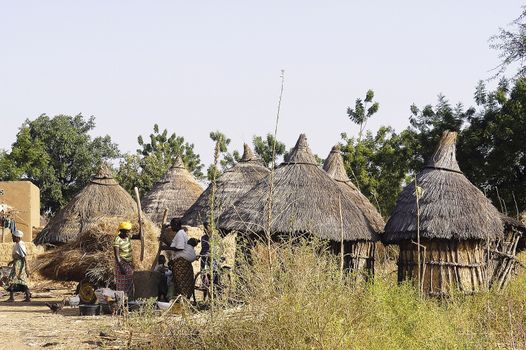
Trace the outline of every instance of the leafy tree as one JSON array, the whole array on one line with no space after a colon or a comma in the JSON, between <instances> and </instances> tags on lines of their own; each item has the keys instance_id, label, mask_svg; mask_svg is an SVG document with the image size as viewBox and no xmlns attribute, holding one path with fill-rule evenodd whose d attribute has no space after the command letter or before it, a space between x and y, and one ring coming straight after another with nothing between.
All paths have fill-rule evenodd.
<instances>
[{"instance_id":1,"label":"leafy tree","mask_svg":"<svg viewBox=\"0 0 526 350\"><path fill-rule=\"evenodd\" d=\"M231 167L235 165L241 158L240 151L234 150L231 154L228 150L228 146L231 144L231 139L227 138L221 131L210 132L210 139L214 141L215 147L218 147L219 155L219 164L221 168L217 170L214 164L210 165L207 172L207 177L209 181L212 181L215 172L216 179L226 170Z\"/></svg>"},{"instance_id":2,"label":"leafy tree","mask_svg":"<svg viewBox=\"0 0 526 350\"><path fill-rule=\"evenodd\" d=\"M273 135L269 133L264 139L262 136L254 136L253 139L254 150L256 154L260 156L262 160L264 165L268 168L270 168L274 160L278 159L278 157L285 155L286 149L285 144L276 139L275 139ZM275 145L275 159L272 158L274 143Z\"/></svg>"},{"instance_id":3,"label":"leafy tree","mask_svg":"<svg viewBox=\"0 0 526 350\"><path fill-rule=\"evenodd\" d=\"M120 183L128 192L132 193L135 186L139 188L142 193L148 192L153 186L166 172L173 164L177 156L181 157L186 167L196 178L200 179L204 177L202 171L203 166L201 163L199 155L194 152L194 145L184 141L184 137L178 136L174 133L171 134L165 129L161 132L158 125L154 123L153 132L149 136L149 142L145 141L142 136L138 136L138 143L140 147L135 154L126 154L121 160L117 174L117 178Z\"/></svg>"},{"instance_id":4,"label":"leafy tree","mask_svg":"<svg viewBox=\"0 0 526 350\"><path fill-rule=\"evenodd\" d=\"M374 94L373 90L368 90L364 100L357 99L354 110L348 107L347 114L351 121L360 126L358 138L350 137L345 133L341 134L343 142L341 146L345 167L350 178L361 191L377 208L384 216L388 215L394 207L395 203L404 183L409 180L408 176L411 172L411 166L414 155L416 143L415 133L409 130L405 130L400 134L396 134L392 128L384 126L379 129L375 135L369 131L363 136L363 132L368 121L379 109L379 102L373 102Z\"/></svg>"},{"instance_id":5,"label":"leafy tree","mask_svg":"<svg viewBox=\"0 0 526 350\"><path fill-rule=\"evenodd\" d=\"M420 171L426 161L433 153L444 131L448 130L460 132L465 123L475 112L475 108L464 109L463 105L459 103L453 108L445 96L439 94L437 103L434 107L431 105L427 105L421 110L413 104L410 108L411 114L409 119L411 127L409 130L413 133L417 142L414 144L415 150L411 164L411 169L415 172Z\"/></svg>"},{"instance_id":6,"label":"leafy tree","mask_svg":"<svg viewBox=\"0 0 526 350\"><path fill-rule=\"evenodd\" d=\"M116 144L112 143L109 136L99 137L92 139L89 132L95 128L95 118L91 117L87 119L80 114L75 116L59 115L52 118L44 114L33 120L26 120L22 125L10 152L0 155L0 162L3 168L1 175L3 180L11 180L26 179L31 181L41 189L41 207L43 212L49 211L54 212L65 204L88 183L100 162L118 157L119 152Z\"/></svg>"},{"instance_id":7,"label":"leafy tree","mask_svg":"<svg viewBox=\"0 0 526 350\"><path fill-rule=\"evenodd\" d=\"M355 102L355 108L353 109L347 106L347 113L350 120L359 126L359 132L358 141L360 141L368 120L379 110L379 103L372 101L374 97L374 91L370 89L366 92L365 100L358 98Z\"/></svg>"},{"instance_id":8,"label":"leafy tree","mask_svg":"<svg viewBox=\"0 0 526 350\"><path fill-rule=\"evenodd\" d=\"M351 180L358 186L361 191L379 210L382 215L387 216L392 210L403 185L409 180L411 159L413 158L416 141L412 132L405 130L397 135L392 128L383 126L377 132L375 136L369 130L362 140L342 134L343 141L341 148L345 166Z\"/></svg>"},{"instance_id":9,"label":"leafy tree","mask_svg":"<svg viewBox=\"0 0 526 350\"><path fill-rule=\"evenodd\" d=\"M469 126L464 129L459 140L458 156L462 169L466 175L474 184L483 189L497 207L510 215L514 216L517 210L522 211L526 210L526 79L519 78L514 83L513 88L509 88L507 81L501 81L495 91L487 92L483 83L478 84L475 94L475 99L480 109L477 113L469 118Z\"/></svg>"},{"instance_id":10,"label":"leafy tree","mask_svg":"<svg viewBox=\"0 0 526 350\"><path fill-rule=\"evenodd\" d=\"M523 6L521 15L511 23L516 29L512 31L500 28L498 33L490 38L490 47L500 52L499 57L502 59L502 63L496 67L497 71L494 77L504 74L508 67L514 64L518 64L519 67L515 77L525 77L526 73L525 59L526 57L526 6Z\"/></svg>"}]
</instances>

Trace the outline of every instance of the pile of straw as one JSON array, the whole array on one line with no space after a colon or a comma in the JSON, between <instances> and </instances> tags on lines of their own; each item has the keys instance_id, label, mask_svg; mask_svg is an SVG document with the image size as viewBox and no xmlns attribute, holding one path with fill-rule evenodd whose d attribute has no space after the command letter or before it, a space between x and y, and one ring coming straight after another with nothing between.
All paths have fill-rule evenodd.
<instances>
[{"instance_id":1,"label":"pile of straw","mask_svg":"<svg viewBox=\"0 0 526 350\"><path fill-rule=\"evenodd\" d=\"M87 277L92 280L110 284L114 279L114 268L113 241L116 235L119 223L128 220L134 224L131 234L138 234L139 227L136 223L136 217L99 217L91 220L75 240L39 256L33 263L33 270L38 272L44 277L55 280L80 281ZM140 240L132 240L133 252L133 263L136 270L149 270L157 254L159 243L159 228L148 219L144 218L143 230L145 237L145 249L144 260L140 262Z\"/></svg>"},{"instance_id":2,"label":"pile of straw","mask_svg":"<svg viewBox=\"0 0 526 350\"><path fill-rule=\"evenodd\" d=\"M87 224L97 217L104 216L137 216L137 206L135 201L118 183L113 177L110 171L106 165L102 164L97 173L85 188L81 191L64 207L53 217L41 232L34 238L34 243L38 245L60 245L74 241Z\"/></svg>"}]
</instances>

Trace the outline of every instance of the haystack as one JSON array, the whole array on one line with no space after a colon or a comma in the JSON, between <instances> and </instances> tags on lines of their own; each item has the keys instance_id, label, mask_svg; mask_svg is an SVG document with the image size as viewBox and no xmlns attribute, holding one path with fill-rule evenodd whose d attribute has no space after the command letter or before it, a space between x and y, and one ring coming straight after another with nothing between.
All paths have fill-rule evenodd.
<instances>
[{"instance_id":1,"label":"haystack","mask_svg":"<svg viewBox=\"0 0 526 350\"><path fill-rule=\"evenodd\" d=\"M52 218L42 231L38 234L34 240L34 244L41 244L60 245L76 239L76 238L90 220L101 215L108 216L137 216L137 206L134 200L115 180L106 166L102 165L97 173L86 187L80 192L63 208Z\"/></svg>"},{"instance_id":2,"label":"haystack","mask_svg":"<svg viewBox=\"0 0 526 350\"><path fill-rule=\"evenodd\" d=\"M331 178L335 180L343 191L355 202L369 222L371 226L378 234L382 233L385 225L385 223L382 217L378 211L365 195L364 196L349 178L346 172L342 156L340 150L339 145L335 145L332 149L329 155L324 162L323 168Z\"/></svg>"},{"instance_id":3,"label":"haystack","mask_svg":"<svg viewBox=\"0 0 526 350\"><path fill-rule=\"evenodd\" d=\"M445 131L436 151L425 167L416 177L417 184L422 190L419 202L419 211L418 216L416 202L414 181L405 187L398 199L394 210L386 225L383 237L384 244L399 244L398 281L409 280L417 281L419 269L423 291L430 295L448 295L454 288L464 293L473 293L487 288L488 282L486 255L488 244L495 241L503 233L503 225L498 211L484 195L481 191L471 184L461 171L456 160L456 144L457 133ZM420 261L420 270L418 263L417 231L418 223L421 246Z\"/></svg>"},{"instance_id":4,"label":"haystack","mask_svg":"<svg viewBox=\"0 0 526 350\"><path fill-rule=\"evenodd\" d=\"M269 170L264 166L259 158L255 156L248 145L244 143L244 152L240 161L231 168L227 170L217 179L214 200L214 216L217 218L227 209L253 187L256 183L269 174ZM197 226L208 220L210 213L210 195L212 191L212 184L208 187L182 217L182 222L184 225Z\"/></svg>"},{"instance_id":5,"label":"haystack","mask_svg":"<svg viewBox=\"0 0 526 350\"><path fill-rule=\"evenodd\" d=\"M33 263L33 269L45 277L53 280L70 281L80 281L86 278L106 284L111 284L114 279L114 259L112 243L117 233L117 228L120 222L127 221L134 223L131 233L137 235L139 228L136 216L126 216L124 217L101 217L93 218L87 222L82 231L75 239L63 245L38 256ZM159 243L158 238L160 233L158 227L147 218L144 218L143 230L145 237L145 254L142 263L140 259L140 240L132 240L133 254L133 264L136 270L150 270L158 251Z\"/></svg>"},{"instance_id":6,"label":"haystack","mask_svg":"<svg viewBox=\"0 0 526 350\"><path fill-rule=\"evenodd\" d=\"M373 269L374 244L369 243L378 240L378 235L371 227L360 209L354 202L327 173L318 167L316 160L308 146L306 136L302 134L285 162L276 170L272 180L270 175L261 180L258 184L237 201L231 208L227 209L219 219L218 227L223 230L242 232L246 235L262 235L270 226L270 235L278 240L280 236L290 237L307 234L329 241L336 252L340 252L340 242L344 241L345 254L349 258L360 255L364 261L356 262L346 261L349 266L358 265ZM273 184L272 207L270 222L268 221L270 180ZM353 248L362 252L353 252ZM361 241L365 244L355 244Z\"/></svg>"},{"instance_id":7,"label":"haystack","mask_svg":"<svg viewBox=\"0 0 526 350\"><path fill-rule=\"evenodd\" d=\"M180 218L195 202L203 192L203 188L185 167L181 157L179 155L172 166L166 173L161 180L155 183L151 191L142 199L142 209L154 223L161 225L163 218L164 210L167 209L168 218Z\"/></svg>"}]
</instances>

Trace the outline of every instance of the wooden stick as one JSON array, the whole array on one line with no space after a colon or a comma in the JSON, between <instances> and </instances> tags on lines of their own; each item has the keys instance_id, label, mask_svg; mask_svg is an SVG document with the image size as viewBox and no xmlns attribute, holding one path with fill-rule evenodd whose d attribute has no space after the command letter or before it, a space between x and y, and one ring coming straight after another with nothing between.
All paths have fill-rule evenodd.
<instances>
[{"instance_id":1,"label":"wooden stick","mask_svg":"<svg viewBox=\"0 0 526 350\"><path fill-rule=\"evenodd\" d=\"M135 187L134 190L135 192L138 211L139 231L141 246L140 261L142 262L144 259L144 240L143 223L142 212L140 200L139 191L137 187Z\"/></svg>"},{"instance_id":2,"label":"wooden stick","mask_svg":"<svg viewBox=\"0 0 526 350\"><path fill-rule=\"evenodd\" d=\"M154 270L157 264L161 251L161 247L162 243L159 236L159 245L155 260L152 262L151 271L155 271ZM162 234L162 230L167 219L168 208L166 208L164 209L163 218L161 224L161 232Z\"/></svg>"},{"instance_id":3,"label":"wooden stick","mask_svg":"<svg viewBox=\"0 0 526 350\"><path fill-rule=\"evenodd\" d=\"M344 262L344 236L343 219L341 203L341 197L339 194L338 201L339 206L340 224L340 240L341 238L340 247L340 269L341 277L343 280Z\"/></svg>"},{"instance_id":4,"label":"wooden stick","mask_svg":"<svg viewBox=\"0 0 526 350\"><path fill-rule=\"evenodd\" d=\"M421 268L420 247L421 247L420 240L420 215L419 200L420 194L418 188L417 180L416 175L414 179L415 187L416 203L417 225L417 251L418 257L417 255L418 267L418 277L419 295L422 296L421 281L422 276L421 275Z\"/></svg>"}]
</instances>

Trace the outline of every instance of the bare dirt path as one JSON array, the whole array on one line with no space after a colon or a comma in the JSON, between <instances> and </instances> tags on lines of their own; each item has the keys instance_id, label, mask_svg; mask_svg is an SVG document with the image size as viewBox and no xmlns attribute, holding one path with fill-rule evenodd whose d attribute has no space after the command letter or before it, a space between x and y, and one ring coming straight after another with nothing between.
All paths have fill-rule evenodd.
<instances>
[{"instance_id":1,"label":"bare dirt path","mask_svg":"<svg viewBox=\"0 0 526 350\"><path fill-rule=\"evenodd\" d=\"M100 335L101 331L113 329L118 323L117 317L105 316L79 316L79 309L67 306L57 314L52 314L48 307L43 304L47 301L59 301L63 298L35 299L30 303L25 303L18 301L14 303L4 303L5 295L0 302L0 349L37 349L41 348L52 349L76 349L74 350L104 348L109 344ZM19 301L23 297L18 297Z\"/></svg>"}]
</instances>

